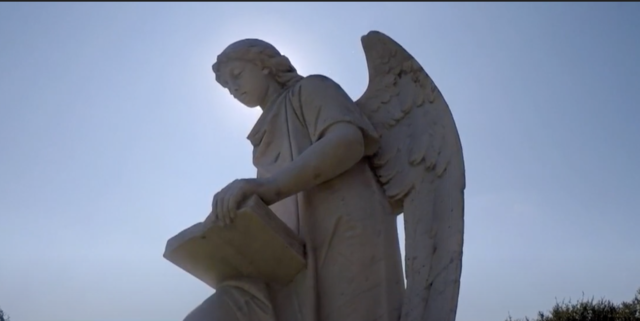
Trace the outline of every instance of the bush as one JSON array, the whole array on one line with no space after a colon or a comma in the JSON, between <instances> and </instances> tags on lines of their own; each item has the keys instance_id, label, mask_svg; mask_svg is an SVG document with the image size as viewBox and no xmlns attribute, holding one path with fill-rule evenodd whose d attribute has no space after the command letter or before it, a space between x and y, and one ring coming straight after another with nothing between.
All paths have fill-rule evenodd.
<instances>
[{"instance_id":1,"label":"bush","mask_svg":"<svg viewBox=\"0 0 640 321\"><path fill-rule=\"evenodd\" d=\"M546 314L543 312L539 312L536 319L530 319L526 317L523 319L513 320L511 316L507 317L507 321L640 321L640 288L636 293L635 297L630 302L623 302L619 304L615 304L610 301L603 298L597 301L593 298L586 300L583 298L575 303L568 301L556 302L555 306Z\"/></svg>"},{"instance_id":2,"label":"bush","mask_svg":"<svg viewBox=\"0 0 640 321\"><path fill-rule=\"evenodd\" d=\"M0 307L0 321L10 321L10 320L9 316L5 314L3 310Z\"/></svg>"}]
</instances>

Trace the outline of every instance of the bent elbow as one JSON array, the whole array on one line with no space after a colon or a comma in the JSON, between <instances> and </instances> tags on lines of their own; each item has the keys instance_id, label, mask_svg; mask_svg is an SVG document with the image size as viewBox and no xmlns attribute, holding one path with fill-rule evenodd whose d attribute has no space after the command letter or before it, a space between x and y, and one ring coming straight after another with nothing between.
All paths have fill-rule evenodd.
<instances>
[{"instance_id":1,"label":"bent elbow","mask_svg":"<svg viewBox=\"0 0 640 321\"><path fill-rule=\"evenodd\" d=\"M362 133L358 127L351 125L353 126L344 127L341 134L338 138L338 143L340 152L345 163L353 165L359 161L364 157L365 153L365 143L364 138Z\"/></svg>"},{"instance_id":2,"label":"bent elbow","mask_svg":"<svg viewBox=\"0 0 640 321\"><path fill-rule=\"evenodd\" d=\"M361 160L365 154L365 143L363 134L359 128L351 123L344 122L333 125L327 132L321 140L324 141L328 154L326 154L332 161L333 163L338 164L346 170Z\"/></svg>"},{"instance_id":3,"label":"bent elbow","mask_svg":"<svg viewBox=\"0 0 640 321\"><path fill-rule=\"evenodd\" d=\"M350 135L349 139L345 141L345 148L349 153L355 164L356 163L361 160L365 155L365 145L364 138L361 131L358 130L351 135Z\"/></svg>"}]
</instances>

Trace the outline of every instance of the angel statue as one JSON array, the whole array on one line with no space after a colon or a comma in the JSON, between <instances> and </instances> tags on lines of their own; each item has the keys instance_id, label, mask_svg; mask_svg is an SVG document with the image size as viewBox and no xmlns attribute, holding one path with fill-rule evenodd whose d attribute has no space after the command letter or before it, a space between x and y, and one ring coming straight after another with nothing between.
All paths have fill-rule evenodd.
<instances>
[{"instance_id":1,"label":"angel statue","mask_svg":"<svg viewBox=\"0 0 640 321\"><path fill-rule=\"evenodd\" d=\"M247 138L253 146L253 163L257 169L257 177L235 180L214 195L211 212L204 223L233 224L237 207L248 197L257 196L290 228L305 242L307 267L287 285L274 285L248 279L229 282L190 313L185 321L342 321L455 321L459 293L462 261L465 175L461 142L449 107L433 81L415 59L391 38L377 31L371 31L361 39L368 67L369 83L363 95L355 101L334 81L323 75L300 76L288 58L267 42L256 39L244 39L231 44L219 55L212 68L217 82L242 104L250 108L261 107L262 113ZM406 252L405 262L406 284L403 276L396 218L403 213L405 222Z\"/></svg>"}]
</instances>

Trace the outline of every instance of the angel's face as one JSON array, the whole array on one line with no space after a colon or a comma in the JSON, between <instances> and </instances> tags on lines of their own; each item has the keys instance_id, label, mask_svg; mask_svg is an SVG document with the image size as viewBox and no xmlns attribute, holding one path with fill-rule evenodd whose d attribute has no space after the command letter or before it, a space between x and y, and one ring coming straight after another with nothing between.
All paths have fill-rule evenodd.
<instances>
[{"instance_id":1,"label":"angel's face","mask_svg":"<svg viewBox=\"0 0 640 321\"><path fill-rule=\"evenodd\" d=\"M269 88L268 69L262 69L257 65L249 62L241 61L231 61L224 64L220 70L221 76L221 85L227 89L234 98L246 106L252 108L259 106L265 99Z\"/></svg>"}]
</instances>

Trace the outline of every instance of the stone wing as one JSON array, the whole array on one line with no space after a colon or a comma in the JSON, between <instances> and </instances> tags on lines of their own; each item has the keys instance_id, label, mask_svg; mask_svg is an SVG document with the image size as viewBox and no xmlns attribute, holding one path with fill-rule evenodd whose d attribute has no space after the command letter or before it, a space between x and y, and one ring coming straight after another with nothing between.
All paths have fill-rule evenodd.
<instances>
[{"instance_id":1,"label":"stone wing","mask_svg":"<svg viewBox=\"0 0 640 321\"><path fill-rule=\"evenodd\" d=\"M380 135L380 148L371 158L371 165L397 214L404 213L405 225L407 290L404 303L402 321L427 320L454 321L457 307L462 257L465 176L461 143L453 117L447 103L433 81L416 60L403 48L388 36L374 30L361 38L369 72L369 84L364 94L356 102Z\"/></svg>"}]
</instances>

